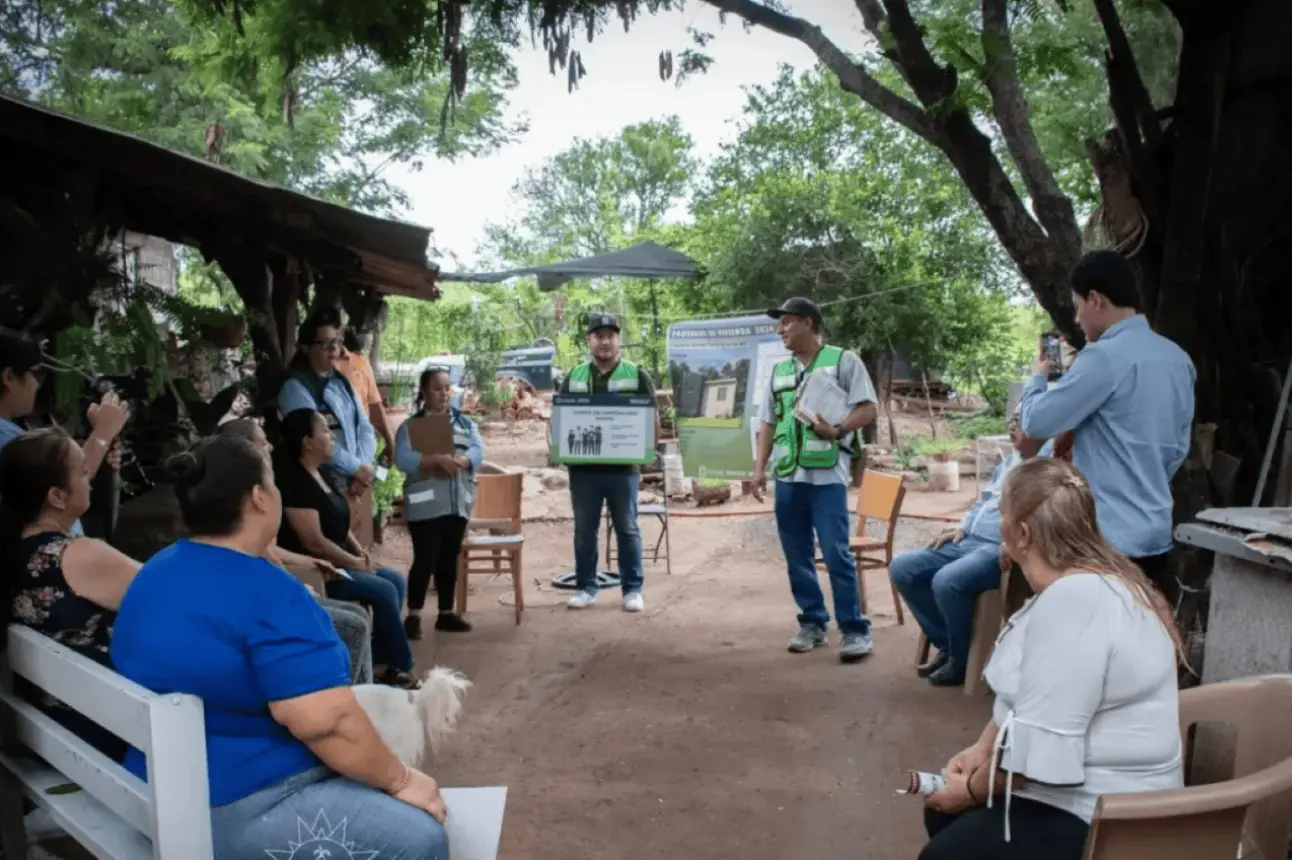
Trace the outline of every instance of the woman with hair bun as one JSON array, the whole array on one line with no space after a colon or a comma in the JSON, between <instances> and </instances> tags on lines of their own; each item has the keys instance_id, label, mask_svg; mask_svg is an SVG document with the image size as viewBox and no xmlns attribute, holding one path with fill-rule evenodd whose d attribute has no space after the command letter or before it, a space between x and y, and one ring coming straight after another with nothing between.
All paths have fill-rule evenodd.
<instances>
[{"instance_id":1,"label":"woman with hair bun","mask_svg":"<svg viewBox=\"0 0 1292 860\"><path fill-rule=\"evenodd\" d=\"M1001 498L1002 547L1020 568L1036 595L1007 621L984 674L996 697L992 719L977 742L947 762L948 786L927 799L926 826L931 838L920 855L921 860L997 860L1044 857L1048 860L1080 860L1100 795L1175 789L1183 785L1176 667L1183 664L1183 647L1168 604L1139 568L1110 545L1097 529L1093 494L1084 477L1068 462L1038 458L1019 465L1009 476Z\"/></svg>"},{"instance_id":2,"label":"woman with hair bun","mask_svg":"<svg viewBox=\"0 0 1292 860\"><path fill-rule=\"evenodd\" d=\"M250 440L230 434L215 437L168 462L185 526L192 536L161 551L142 567L122 601L110 650L119 673L155 692L191 694L203 699L215 860L251 860L297 840L298 822L326 821L345 832L347 848L361 854L410 860L446 860L449 851L442 823L446 811L435 779L400 762L383 742L349 686L349 659L325 612L295 578L263 557L279 532L281 501L268 460ZM144 754L132 748L125 767L146 780Z\"/></svg>"}]
</instances>

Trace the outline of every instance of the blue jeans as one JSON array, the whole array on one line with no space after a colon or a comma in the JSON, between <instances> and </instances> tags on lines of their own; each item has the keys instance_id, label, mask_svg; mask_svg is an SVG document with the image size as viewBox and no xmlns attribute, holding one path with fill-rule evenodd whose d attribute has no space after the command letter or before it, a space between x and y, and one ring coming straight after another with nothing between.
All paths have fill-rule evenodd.
<instances>
[{"instance_id":1,"label":"blue jeans","mask_svg":"<svg viewBox=\"0 0 1292 860\"><path fill-rule=\"evenodd\" d=\"M262 860L268 856L304 858L310 860L317 858L371 857L375 860L449 860L449 848L444 828L428 813L408 805L388 795L319 767L311 769L232 803L211 808L214 860ZM348 851L337 844L348 843Z\"/></svg>"},{"instance_id":2,"label":"blue jeans","mask_svg":"<svg viewBox=\"0 0 1292 860\"><path fill-rule=\"evenodd\" d=\"M775 486L775 515L780 540L787 565L792 594L800 610L798 622L827 628L830 619L815 565L815 543L819 541L829 574L837 624L844 633L869 634L870 622L861 612L858 572L849 545L850 524L848 506L847 487L843 484L816 485L778 480Z\"/></svg>"},{"instance_id":3,"label":"blue jeans","mask_svg":"<svg viewBox=\"0 0 1292 860\"><path fill-rule=\"evenodd\" d=\"M969 535L958 542L949 541L936 549L924 548L901 554L893 559L889 573L891 579L932 645L960 667L965 666L971 641L975 599L979 593L1000 587L999 544Z\"/></svg>"},{"instance_id":4,"label":"blue jeans","mask_svg":"<svg viewBox=\"0 0 1292 860\"><path fill-rule=\"evenodd\" d=\"M356 601L371 605L373 609L373 637L372 660L374 664L388 666L403 672L410 672L414 665L412 651L403 628L402 609L407 590L406 582L401 575L391 569L379 568L375 574L359 571L347 571L351 579L339 578L326 582L327 596L335 600Z\"/></svg>"},{"instance_id":5,"label":"blue jeans","mask_svg":"<svg viewBox=\"0 0 1292 860\"><path fill-rule=\"evenodd\" d=\"M639 475L631 471L594 471L572 468L568 477L574 520L574 538L576 589L592 594L597 594L598 542L603 502L608 509L617 541L619 572L623 594L642 591L643 579L641 541L637 518Z\"/></svg>"}]
</instances>

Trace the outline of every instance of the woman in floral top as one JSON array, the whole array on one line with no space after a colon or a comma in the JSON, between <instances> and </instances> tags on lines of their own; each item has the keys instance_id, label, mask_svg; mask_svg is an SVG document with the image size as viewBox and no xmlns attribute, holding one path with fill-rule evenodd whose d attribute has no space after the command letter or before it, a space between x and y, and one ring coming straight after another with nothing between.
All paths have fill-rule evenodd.
<instances>
[{"instance_id":1,"label":"woman in floral top","mask_svg":"<svg viewBox=\"0 0 1292 860\"><path fill-rule=\"evenodd\" d=\"M82 451L63 430L49 429L25 433L0 450L0 573L7 593L8 620L24 624L84 656L110 668L109 648L112 622L124 593L140 565L101 541L72 534L72 526L89 506L89 479ZM125 743L61 703L23 683L17 688L54 718L111 757L119 760L124 755Z\"/></svg>"}]
</instances>

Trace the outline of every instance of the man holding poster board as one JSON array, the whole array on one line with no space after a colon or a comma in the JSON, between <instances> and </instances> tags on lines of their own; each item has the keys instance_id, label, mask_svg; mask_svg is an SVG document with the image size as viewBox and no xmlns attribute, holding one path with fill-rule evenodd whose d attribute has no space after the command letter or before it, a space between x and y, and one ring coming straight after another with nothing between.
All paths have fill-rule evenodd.
<instances>
[{"instance_id":1,"label":"man holding poster board","mask_svg":"<svg viewBox=\"0 0 1292 860\"><path fill-rule=\"evenodd\" d=\"M552 460L567 465L574 524L576 591L566 604L570 609L582 609L594 604L597 593L598 533L604 504L609 511L618 544L618 560L624 611L637 612L644 610L641 541L637 522L638 468L653 462L659 427L653 383L644 371L621 357L620 326L615 316L595 312L588 317L587 338L592 360L572 369L553 400L550 440Z\"/></svg>"},{"instance_id":2,"label":"man holding poster board","mask_svg":"<svg viewBox=\"0 0 1292 860\"><path fill-rule=\"evenodd\" d=\"M849 544L850 526L847 489L850 482L852 449L858 444L857 431L877 418L877 398L865 365L854 352L826 345L822 341L823 317L819 306L805 298L792 298L767 314L777 320L782 342L793 355L774 366L767 398L763 401L755 467L754 494L760 501L769 460L775 475L775 515L793 596L798 606L800 630L789 643L791 653L804 653L825 645L829 616L815 566L815 546L818 541L829 573L837 623L842 633L840 657L843 662L856 662L871 653L870 624L861 611L857 568Z\"/></svg>"}]
</instances>

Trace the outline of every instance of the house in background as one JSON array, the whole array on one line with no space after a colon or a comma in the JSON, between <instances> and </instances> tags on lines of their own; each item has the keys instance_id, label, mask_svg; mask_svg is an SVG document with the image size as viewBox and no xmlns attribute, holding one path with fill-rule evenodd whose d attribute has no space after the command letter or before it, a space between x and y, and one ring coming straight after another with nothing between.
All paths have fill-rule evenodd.
<instances>
[{"instance_id":1,"label":"house in background","mask_svg":"<svg viewBox=\"0 0 1292 860\"><path fill-rule=\"evenodd\" d=\"M729 377L706 380L703 387L701 416L706 418L725 419L730 418L734 415L736 406L735 399L737 380Z\"/></svg>"},{"instance_id":2,"label":"house in background","mask_svg":"<svg viewBox=\"0 0 1292 860\"><path fill-rule=\"evenodd\" d=\"M164 239L125 230L113 244L113 252L120 262L120 269L130 283L147 283L171 295L175 295L177 291L177 276L178 270L174 245Z\"/></svg>"}]
</instances>

